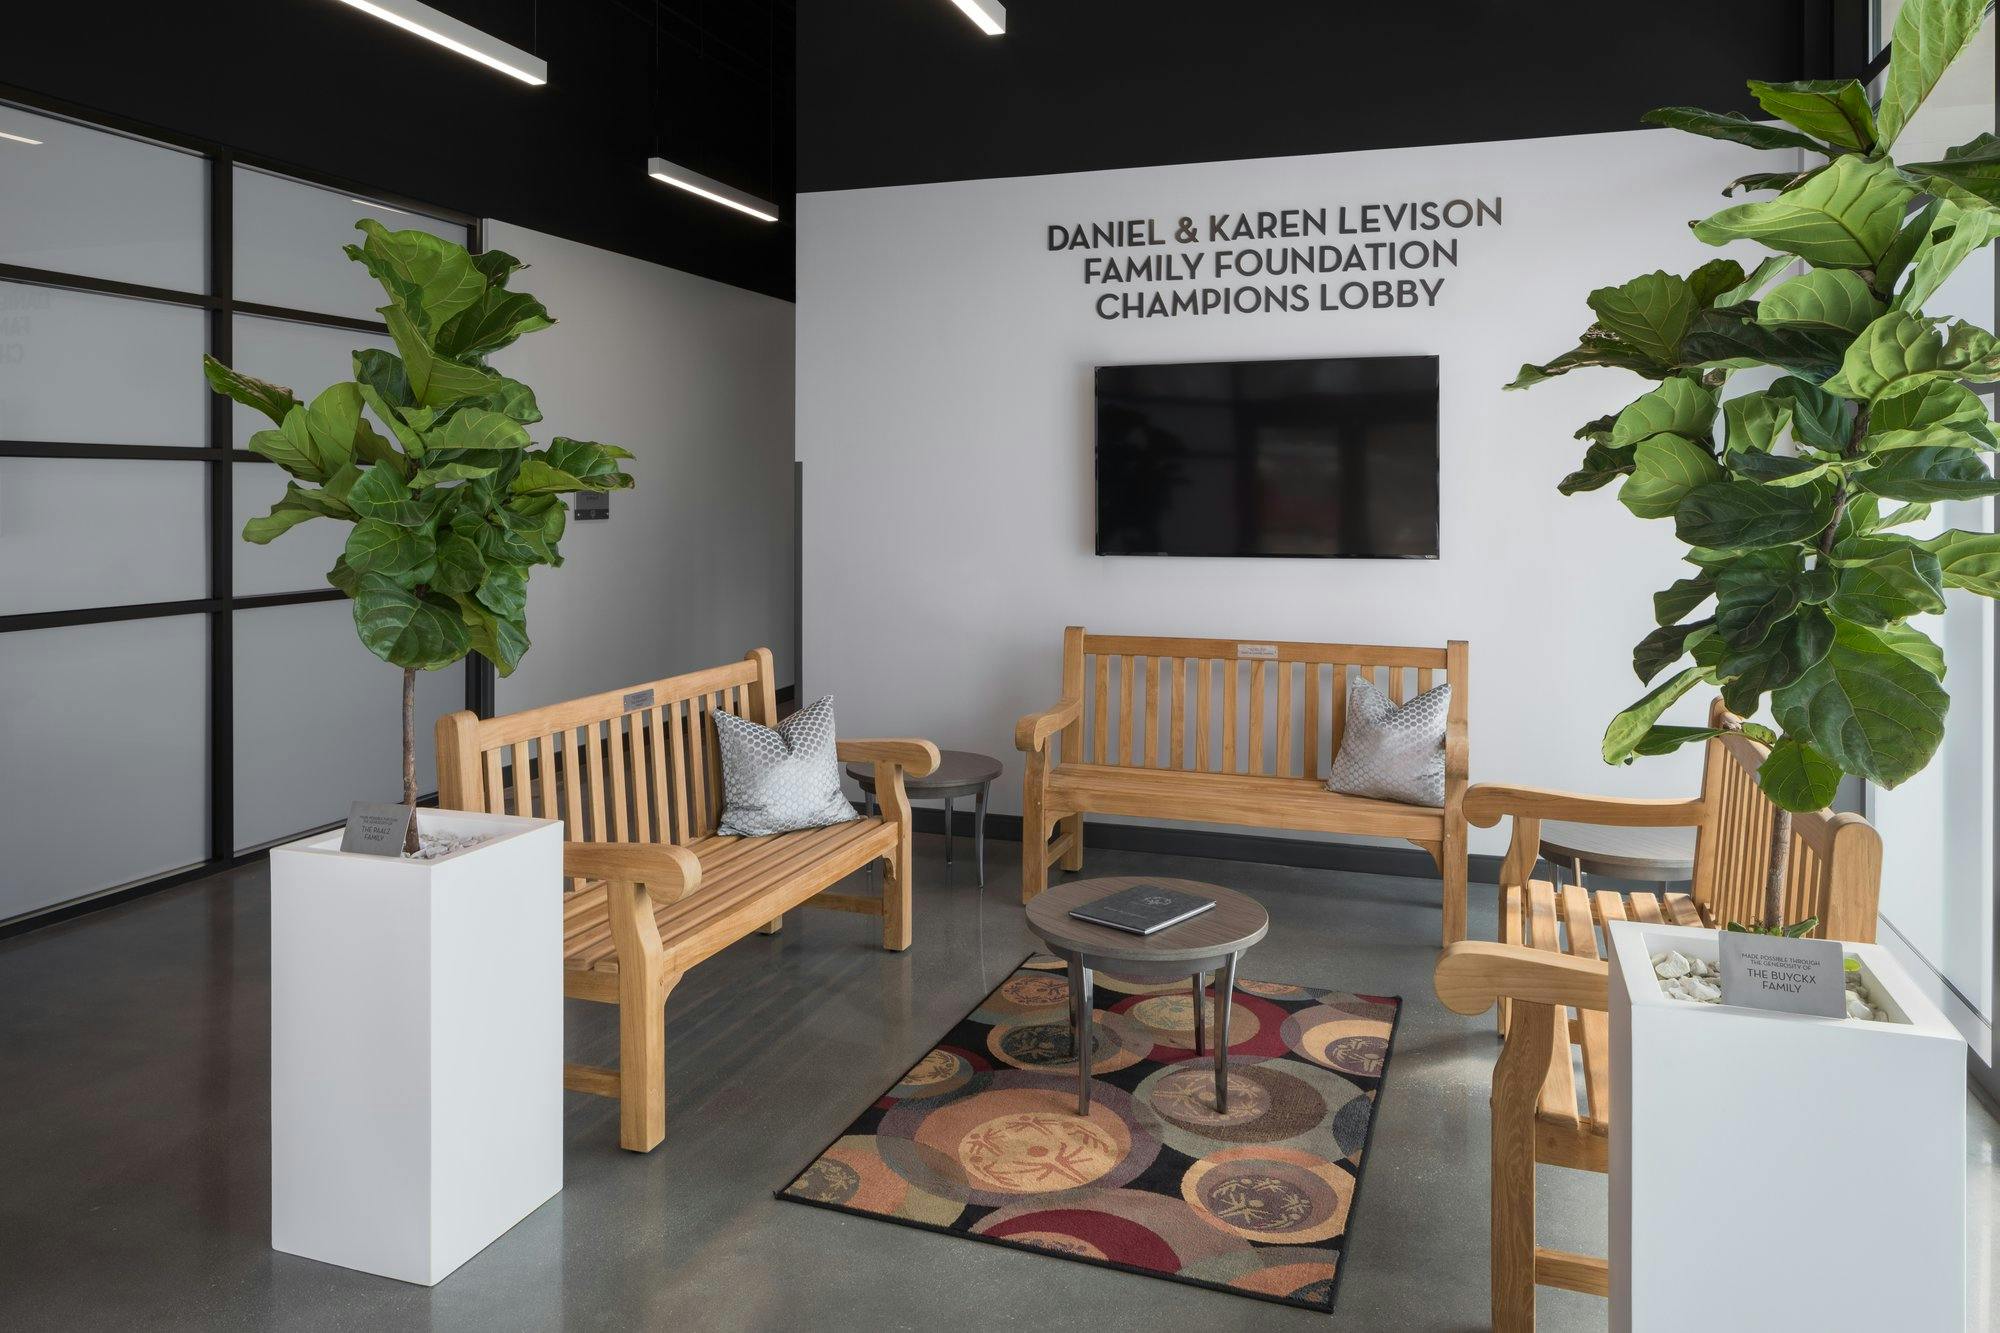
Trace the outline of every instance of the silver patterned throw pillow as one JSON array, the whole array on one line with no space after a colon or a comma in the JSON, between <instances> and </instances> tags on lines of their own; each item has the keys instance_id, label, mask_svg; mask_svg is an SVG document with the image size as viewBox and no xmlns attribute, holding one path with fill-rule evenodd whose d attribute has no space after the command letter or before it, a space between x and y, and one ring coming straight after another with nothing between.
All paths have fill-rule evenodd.
<instances>
[{"instance_id":1,"label":"silver patterned throw pillow","mask_svg":"<svg viewBox=\"0 0 2000 1333\"><path fill-rule=\"evenodd\" d=\"M1398 706L1368 677L1358 674L1349 684L1344 735L1325 787L1328 791L1423 806L1440 807L1444 800L1444 744L1451 686L1447 681Z\"/></svg>"},{"instance_id":2,"label":"silver patterned throw pillow","mask_svg":"<svg viewBox=\"0 0 2000 1333\"><path fill-rule=\"evenodd\" d=\"M714 712L724 783L724 809L716 830L721 835L760 836L826 826L859 818L842 789L842 775L836 754L833 697L826 696L781 722L775 730L725 712Z\"/></svg>"}]
</instances>

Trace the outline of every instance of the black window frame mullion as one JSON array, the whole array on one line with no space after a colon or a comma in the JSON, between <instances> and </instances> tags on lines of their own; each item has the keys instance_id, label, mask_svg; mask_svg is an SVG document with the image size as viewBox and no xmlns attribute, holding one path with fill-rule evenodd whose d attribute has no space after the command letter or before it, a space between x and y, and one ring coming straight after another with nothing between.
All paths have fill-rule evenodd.
<instances>
[{"instance_id":1,"label":"black window frame mullion","mask_svg":"<svg viewBox=\"0 0 2000 1333\"><path fill-rule=\"evenodd\" d=\"M234 618L238 612L345 599L334 587L238 596L234 581L233 469L239 461L275 466L234 443L233 402L220 394L210 394L202 444L150 445L0 439L0 459L65 459L182 462L206 467L206 597L0 615L0 634L193 615L207 616L207 858L199 864L92 891L0 922L0 939L119 903L258 859L273 844L238 850L234 814L235 777ZM240 168L367 200L464 229L469 250L480 252L484 230L478 217L458 212L95 111L0 81L0 102L198 156L206 166L206 282L199 293L0 262L0 282L200 309L205 315L204 351L233 365L235 320L238 315L387 337L385 322L236 299L234 277L234 184ZM492 665L475 653L467 656L463 706L492 716L495 675Z\"/></svg>"}]
</instances>

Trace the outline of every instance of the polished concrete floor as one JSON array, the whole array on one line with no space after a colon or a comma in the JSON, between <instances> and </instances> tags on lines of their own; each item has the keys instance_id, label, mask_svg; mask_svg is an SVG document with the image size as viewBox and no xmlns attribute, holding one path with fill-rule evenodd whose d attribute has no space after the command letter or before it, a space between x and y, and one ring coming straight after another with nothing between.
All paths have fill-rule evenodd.
<instances>
[{"instance_id":1,"label":"polished concrete floor","mask_svg":"<svg viewBox=\"0 0 2000 1333\"><path fill-rule=\"evenodd\" d=\"M1017 903L1014 844L995 843L989 887L973 889L962 860L948 883L937 837L921 841L915 948L899 956L872 947L873 920L836 914L795 914L781 936L750 938L689 974L670 1005L668 1142L643 1158L618 1151L613 1103L569 1095L565 1191L432 1290L273 1253L268 1247L268 914L264 868L252 866L0 944L0 1328L465 1330L655 1328L714 1330L1087 1328L1097 1330L1324 1328L1316 1314L774 1201L778 1188L1032 948ZM1473 1329L1486 1325L1486 1089L1496 1048L1490 1022L1449 1015L1429 992L1438 926L1436 883L1099 851L1090 871L1208 878L1250 891L1270 909L1274 927L1245 963L1246 976L1404 996L1406 1003L1350 1235L1350 1259L1333 1320L1350 1329ZM2000 1283L1993 1255L2000 1229L2000 1126L1975 1103L1969 1151L1975 1327L1992 1327ZM1602 1253L1606 1210L1603 1178L1543 1171L1543 1243ZM609 1010L571 1004L570 1058L614 1062ZM1606 1307L1596 1298L1544 1291L1543 1329L1601 1328ZM1474 909L1474 931L1492 937L1491 907Z\"/></svg>"}]
</instances>

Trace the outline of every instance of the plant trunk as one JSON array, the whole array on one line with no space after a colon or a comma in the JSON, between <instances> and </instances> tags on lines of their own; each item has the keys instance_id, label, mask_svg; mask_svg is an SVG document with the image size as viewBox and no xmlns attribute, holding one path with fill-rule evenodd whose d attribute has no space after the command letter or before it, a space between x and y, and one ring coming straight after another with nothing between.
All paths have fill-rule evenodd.
<instances>
[{"instance_id":1,"label":"plant trunk","mask_svg":"<svg viewBox=\"0 0 2000 1333\"><path fill-rule=\"evenodd\" d=\"M415 692L416 670L405 667L403 675L402 704L402 734L403 802L410 811L410 820L405 842L405 854L415 854L419 849L419 834L416 821L415 710Z\"/></svg>"},{"instance_id":2,"label":"plant trunk","mask_svg":"<svg viewBox=\"0 0 2000 1333\"><path fill-rule=\"evenodd\" d=\"M1784 892L1791 848L1793 816L1791 811L1774 806L1768 857L1764 910L1764 925L1774 931L1783 928Z\"/></svg>"}]
</instances>

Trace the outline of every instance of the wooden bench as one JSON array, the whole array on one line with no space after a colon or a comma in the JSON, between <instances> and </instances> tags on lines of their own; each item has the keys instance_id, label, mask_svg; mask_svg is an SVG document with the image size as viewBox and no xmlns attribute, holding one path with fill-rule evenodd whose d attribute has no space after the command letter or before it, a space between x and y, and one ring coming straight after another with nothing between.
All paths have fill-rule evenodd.
<instances>
[{"instance_id":1,"label":"wooden bench","mask_svg":"<svg viewBox=\"0 0 2000 1333\"><path fill-rule=\"evenodd\" d=\"M440 804L448 808L560 818L565 826L564 992L569 997L619 1006L620 1064L616 1069L566 1064L564 1086L620 1101L622 1147L645 1152L661 1143L665 1133L664 1002L684 971L752 932L775 933L786 911L804 906L881 916L883 948L900 951L911 944L911 820L902 774L928 774L939 762L936 747L924 740L838 740L839 760L873 763L881 814L820 829L753 838L716 835L723 783L711 713L723 710L774 727L777 718L771 654L758 648L743 661L493 719L462 711L440 719L437 727ZM832 894L823 890L877 859L885 863L879 896Z\"/></svg>"},{"instance_id":2,"label":"wooden bench","mask_svg":"<svg viewBox=\"0 0 2000 1333\"><path fill-rule=\"evenodd\" d=\"M1467 859L1462 799L1467 783L1468 649L1461 640L1436 648L1095 635L1073 626L1063 633L1062 700L1055 708L1019 719L1015 743L1025 756L1022 901L1043 892L1051 865L1071 871L1082 869L1084 814L1098 813L1405 839L1430 853L1443 879L1443 937L1447 943L1465 936ZM1444 805L1425 807L1330 793L1323 780L1343 738L1349 670L1370 674L1398 704L1444 679L1453 684L1446 735Z\"/></svg>"},{"instance_id":3,"label":"wooden bench","mask_svg":"<svg viewBox=\"0 0 2000 1333\"><path fill-rule=\"evenodd\" d=\"M1537 1283L1606 1296L1610 1277L1605 1259L1537 1247L1535 1242L1535 1164L1607 1172L1612 1109L1608 1022L1609 970L1599 932L1607 921L1628 920L1712 928L1762 918L1772 806L1755 781L1767 749L1738 733L1707 741L1701 795L1688 801L1597 798L1527 788L1479 785L1465 796L1466 818L1482 828L1512 816L1512 840L1500 874L1503 941L1451 943L1436 968L1436 990L1447 1008L1468 1015L1500 1005L1505 1041L1494 1075L1492 1102L1491 1297L1495 1329L1532 1330ZM1787 923L1818 916L1817 937L1873 942L1882 856L1879 835L1861 816L1823 811L1795 815L1785 898ZM1554 885L1534 877L1543 819L1632 827L1693 826L1698 832L1689 893L1621 893ZM1733 721L1717 699L1711 710L1712 727Z\"/></svg>"}]
</instances>

